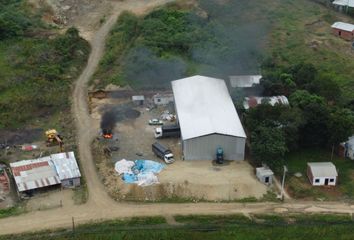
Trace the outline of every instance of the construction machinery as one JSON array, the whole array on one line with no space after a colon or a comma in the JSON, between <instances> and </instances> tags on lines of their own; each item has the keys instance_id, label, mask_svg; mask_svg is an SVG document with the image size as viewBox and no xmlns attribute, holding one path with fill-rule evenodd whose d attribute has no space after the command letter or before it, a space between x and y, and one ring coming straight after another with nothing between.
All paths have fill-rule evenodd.
<instances>
[{"instance_id":1,"label":"construction machinery","mask_svg":"<svg viewBox=\"0 0 354 240\"><path fill-rule=\"evenodd\" d=\"M63 152L64 150L64 144L62 138L58 132L54 129L51 129L45 132L47 139L46 144L47 142L47 146L58 145L59 145L60 149L60 152Z\"/></svg>"}]
</instances>

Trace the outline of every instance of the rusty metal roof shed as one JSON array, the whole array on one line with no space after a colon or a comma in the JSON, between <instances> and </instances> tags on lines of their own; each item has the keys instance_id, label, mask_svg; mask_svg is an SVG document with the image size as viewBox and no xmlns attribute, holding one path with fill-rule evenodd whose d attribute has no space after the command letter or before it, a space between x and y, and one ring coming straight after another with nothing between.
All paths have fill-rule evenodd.
<instances>
[{"instance_id":1,"label":"rusty metal roof shed","mask_svg":"<svg viewBox=\"0 0 354 240\"><path fill-rule=\"evenodd\" d=\"M61 182L54 168L48 164L49 157L44 157L44 158L32 160L25 160L13 163L9 163L19 192L50 186L60 184Z\"/></svg>"}]
</instances>

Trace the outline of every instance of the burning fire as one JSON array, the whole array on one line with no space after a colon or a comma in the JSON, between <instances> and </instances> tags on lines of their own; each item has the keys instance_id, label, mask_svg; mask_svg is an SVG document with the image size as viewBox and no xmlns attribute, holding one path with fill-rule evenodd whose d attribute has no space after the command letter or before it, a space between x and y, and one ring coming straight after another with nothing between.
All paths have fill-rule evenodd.
<instances>
[{"instance_id":1,"label":"burning fire","mask_svg":"<svg viewBox=\"0 0 354 240\"><path fill-rule=\"evenodd\" d=\"M102 134L103 138L108 139L112 139L113 138L113 134L110 132L112 131L104 130L103 129Z\"/></svg>"},{"instance_id":2,"label":"burning fire","mask_svg":"<svg viewBox=\"0 0 354 240\"><path fill-rule=\"evenodd\" d=\"M102 136L106 139L112 139L113 138L113 134L105 134Z\"/></svg>"}]
</instances>

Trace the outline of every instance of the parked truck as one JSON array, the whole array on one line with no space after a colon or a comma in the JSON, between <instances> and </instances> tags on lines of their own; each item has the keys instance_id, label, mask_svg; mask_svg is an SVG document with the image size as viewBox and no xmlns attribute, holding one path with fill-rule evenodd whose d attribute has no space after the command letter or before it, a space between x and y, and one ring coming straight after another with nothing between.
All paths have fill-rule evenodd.
<instances>
[{"instance_id":1,"label":"parked truck","mask_svg":"<svg viewBox=\"0 0 354 240\"><path fill-rule=\"evenodd\" d=\"M152 144L152 150L155 154L157 156L162 159L168 164L174 162L174 157L171 151L166 147L158 142L156 142Z\"/></svg>"},{"instance_id":2,"label":"parked truck","mask_svg":"<svg viewBox=\"0 0 354 240\"><path fill-rule=\"evenodd\" d=\"M159 138L172 137L179 137L181 135L180 126L178 125L166 125L159 127L155 128L155 138Z\"/></svg>"}]
</instances>

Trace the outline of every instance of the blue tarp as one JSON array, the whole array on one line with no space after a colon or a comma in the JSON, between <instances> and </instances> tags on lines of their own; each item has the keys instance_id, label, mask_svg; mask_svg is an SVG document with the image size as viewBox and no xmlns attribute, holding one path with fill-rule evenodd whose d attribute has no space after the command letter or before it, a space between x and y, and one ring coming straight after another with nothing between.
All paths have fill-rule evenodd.
<instances>
[{"instance_id":1,"label":"blue tarp","mask_svg":"<svg viewBox=\"0 0 354 240\"><path fill-rule=\"evenodd\" d=\"M133 174L128 173L124 173L122 177L125 183L138 183L140 179L150 175L151 176L150 174L156 174L162 171L162 170L165 166L165 165L154 161L148 160L136 160L134 162L135 164L132 168Z\"/></svg>"},{"instance_id":2,"label":"blue tarp","mask_svg":"<svg viewBox=\"0 0 354 240\"><path fill-rule=\"evenodd\" d=\"M140 172L141 172L148 173L146 172L159 173L163 169L165 165L154 161L148 160L135 160L135 165L133 168L133 172L135 168L137 170Z\"/></svg>"}]
</instances>

